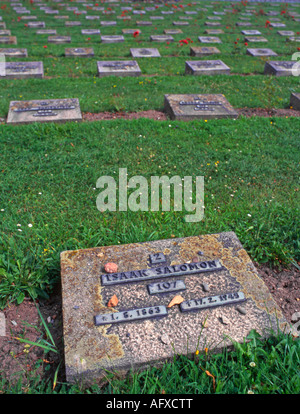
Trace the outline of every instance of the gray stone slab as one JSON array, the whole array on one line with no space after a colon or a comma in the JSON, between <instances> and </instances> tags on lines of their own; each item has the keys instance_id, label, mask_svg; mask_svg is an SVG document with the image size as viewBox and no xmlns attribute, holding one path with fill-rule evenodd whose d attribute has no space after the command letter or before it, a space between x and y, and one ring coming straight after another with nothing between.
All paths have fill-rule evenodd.
<instances>
[{"instance_id":1,"label":"gray stone slab","mask_svg":"<svg viewBox=\"0 0 300 414\"><path fill-rule=\"evenodd\" d=\"M175 26L189 26L190 23L185 21L174 21L172 24Z\"/></svg>"},{"instance_id":2,"label":"gray stone slab","mask_svg":"<svg viewBox=\"0 0 300 414\"><path fill-rule=\"evenodd\" d=\"M100 21L101 26L116 26L117 24L117 22L115 21Z\"/></svg>"},{"instance_id":3,"label":"gray stone slab","mask_svg":"<svg viewBox=\"0 0 300 414\"><path fill-rule=\"evenodd\" d=\"M293 31L288 31L284 30L282 31L278 31L277 34L279 34L281 36L292 36L296 33Z\"/></svg>"},{"instance_id":4,"label":"gray stone slab","mask_svg":"<svg viewBox=\"0 0 300 414\"><path fill-rule=\"evenodd\" d=\"M69 36L49 36L48 38L48 42L50 43L61 44L66 43L70 43L71 41L71 37Z\"/></svg>"},{"instance_id":5,"label":"gray stone slab","mask_svg":"<svg viewBox=\"0 0 300 414\"><path fill-rule=\"evenodd\" d=\"M277 52L276 54L273 50L267 48L261 49L263 48L257 49L259 48L250 48L246 50L246 54L253 56L277 56Z\"/></svg>"},{"instance_id":6,"label":"gray stone slab","mask_svg":"<svg viewBox=\"0 0 300 414\"><path fill-rule=\"evenodd\" d=\"M0 63L0 65L4 65L4 70L0 70L0 78L9 79L37 78L44 78L43 62L38 61L36 62L6 62Z\"/></svg>"},{"instance_id":7,"label":"gray stone slab","mask_svg":"<svg viewBox=\"0 0 300 414\"><path fill-rule=\"evenodd\" d=\"M81 34L86 35L97 35L101 33L102 32L98 29L82 29L81 32Z\"/></svg>"},{"instance_id":8,"label":"gray stone slab","mask_svg":"<svg viewBox=\"0 0 300 414\"><path fill-rule=\"evenodd\" d=\"M152 21L136 21L137 26L151 26L153 24Z\"/></svg>"},{"instance_id":9,"label":"gray stone slab","mask_svg":"<svg viewBox=\"0 0 300 414\"><path fill-rule=\"evenodd\" d=\"M204 32L205 34L214 35L224 34L224 31L221 29L206 29Z\"/></svg>"},{"instance_id":10,"label":"gray stone slab","mask_svg":"<svg viewBox=\"0 0 300 414\"><path fill-rule=\"evenodd\" d=\"M218 37L204 36L199 36L198 39L201 43L222 43L222 42Z\"/></svg>"},{"instance_id":11,"label":"gray stone slab","mask_svg":"<svg viewBox=\"0 0 300 414\"><path fill-rule=\"evenodd\" d=\"M195 47L195 46L190 48L190 55L193 56L205 56L213 54L217 54L221 53L219 49L215 47L211 46L212 47L205 46L207 47Z\"/></svg>"},{"instance_id":12,"label":"gray stone slab","mask_svg":"<svg viewBox=\"0 0 300 414\"><path fill-rule=\"evenodd\" d=\"M289 41L296 42L300 42L300 36L296 37L298 36L292 36L288 38Z\"/></svg>"},{"instance_id":13,"label":"gray stone slab","mask_svg":"<svg viewBox=\"0 0 300 414\"><path fill-rule=\"evenodd\" d=\"M156 57L161 57L161 56L157 48L131 48L130 51L132 57L138 58L143 57L147 58Z\"/></svg>"},{"instance_id":14,"label":"gray stone slab","mask_svg":"<svg viewBox=\"0 0 300 414\"><path fill-rule=\"evenodd\" d=\"M290 107L292 107L292 109L299 110L300 110L300 93L298 93L292 92L290 98Z\"/></svg>"},{"instance_id":15,"label":"gray stone slab","mask_svg":"<svg viewBox=\"0 0 300 414\"><path fill-rule=\"evenodd\" d=\"M230 69L223 61L219 60L203 60L199 61L186 61L185 64L185 74L200 75L205 75L226 74L230 74Z\"/></svg>"},{"instance_id":16,"label":"gray stone slab","mask_svg":"<svg viewBox=\"0 0 300 414\"><path fill-rule=\"evenodd\" d=\"M27 23L27 27L32 28L45 28L46 26L45 22L41 21L32 21Z\"/></svg>"},{"instance_id":17,"label":"gray stone slab","mask_svg":"<svg viewBox=\"0 0 300 414\"><path fill-rule=\"evenodd\" d=\"M88 47L85 47L81 48L66 48L65 51L65 56L68 57L92 57L94 56L94 52L93 48Z\"/></svg>"},{"instance_id":18,"label":"gray stone slab","mask_svg":"<svg viewBox=\"0 0 300 414\"><path fill-rule=\"evenodd\" d=\"M11 35L11 31L10 30L2 29L4 30L0 29L0 36L9 36Z\"/></svg>"},{"instance_id":19,"label":"gray stone slab","mask_svg":"<svg viewBox=\"0 0 300 414\"><path fill-rule=\"evenodd\" d=\"M57 33L58 32L54 29L40 29L36 31L36 34L42 35L43 34L52 35L56 35Z\"/></svg>"},{"instance_id":20,"label":"gray stone slab","mask_svg":"<svg viewBox=\"0 0 300 414\"><path fill-rule=\"evenodd\" d=\"M227 100L224 95L220 94L172 94L174 95L169 94L164 96L164 109L171 119L185 120L185 121L197 119L208 119L231 118L237 118L238 114L237 113Z\"/></svg>"},{"instance_id":21,"label":"gray stone slab","mask_svg":"<svg viewBox=\"0 0 300 414\"><path fill-rule=\"evenodd\" d=\"M260 42L268 42L268 40L262 36L246 36L245 38L245 42L252 42L250 43L255 42L253 43Z\"/></svg>"},{"instance_id":22,"label":"gray stone slab","mask_svg":"<svg viewBox=\"0 0 300 414\"><path fill-rule=\"evenodd\" d=\"M120 43L124 42L124 36L120 35L105 35L101 36L101 42L104 43Z\"/></svg>"},{"instance_id":23,"label":"gray stone slab","mask_svg":"<svg viewBox=\"0 0 300 414\"><path fill-rule=\"evenodd\" d=\"M26 57L28 56L27 49L21 48L0 48L0 56L3 55L10 57Z\"/></svg>"},{"instance_id":24,"label":"gray stone slab","mask_svg":"<svg viewBox=\"0 0 300 414\"><path fill-rule=\"evenodd\" d=\"M216 352L232 346L232 340L242 344L251 330L256 330L264 339L272 334L271 330L289 332L291 328L237 237L233 232L223 233L102 247L61 252L61 268L64 344L66 375L67 382L90 384L95 381L101 383L105 378L107 370L119 376L125 375L131 370L160 365L166 361L173 358L175 354L192 355L208 346ZM160 268L164 278L152 281L132 278L130 282L109 286L102 284L101 279L105 264L109 262L116 263L121 274L137 274L142 268L150 273L149 254L163 252L168 262ZM220 261L222 268L217 271L213 269L204 273L188 273L178 277L169 271L188 264L192 268L198 261L200 249L202 254L200 259L206 262ZM179 281L184 284L185 289L175 293L169 289ZM181 304L169 307L170 303L177 293L183 298ZM114 307L109 306L110 300L114 294L118 298L118 302ZM149 291L149 283L153 290Z\"/></svg>"},{"instance_id":25,"label":"gray stone slab","mask_svg":"<svg viewBox=\"0 0 300 414\"><path fill-rule=\"evenodd\" d=\"M265 63L264 74L270 75L281 76L289 76L293 75L293 70L292 72L294 65L298 62L294 61L270 61Z\"/></svg>"},{"instance_id":26,"label":"gray stone slab","mask_svg":"<svg viewBox=\"0 0 300 414\"><path fill-rule=\"evenodd\" d=\"M66 27L71 27L80 26L83 24L79 21L66 21L65 24Z\"/></svg>"},{"instance_id":27,"label":"gray stone slab","mask_svg":"<svg viewBox=\"0 0 300 414\"><path fill-rule=\"evenodd\" d=\"M174 35L178 34L182 34L183 33L181 29L164 29L164 33L167 34Z\"/></svg>"},{"instance_id":28,"label":"gray stone slab","mask_svg":"<svg viewBox=\"0 0 300 414\"><path fill-rule=\"evenodd\" d=\"M174 38L170 35L151 35L150 37L150 41L155 42L173 42L174 40Z\"/></svg>"},{"instance_id":29,"label":"gray stone slab","mask_svg":"<svg viewBox=\"0 0 300 414\"><path fill-rule=\"evenodd\" d=\"M17 40L16 36L0 36L0 44L15 44L15 45L17 44Z\"/></svg>"},{"instance_id":30,"label":"gray stone slab","mask_svg":"<svg viewBox=\"0 0 300 414\"><path fill-rule=\"evenodd\" d=\"M115 76L140 76L141 72L140 68L137 62L132 60L126 60L122 61L97 61L98 73L98 77L110 76L114 75Z\"/></svg>"},{"instance_id":31,"label":"gray stone slab","mask_svg":"<svg viewBox=\"0 0 300 414\"><path fill-rule=\"evenodd\" d=\"M241 33L245 35L251 35L249 36L256 35L261 35L261 32L257 30L242 30Z\"/></svg>"},{"instance_id":32,"label":"gray stone slab","mask_svg":"<svg viewBox=\"0 0 300 414\"><path fill-rule=\"evenodd\" d=\"M26 124L36 122L58 122L77 121L81 121L82 117L78 99L59 99L43 100L21 101L14 101L10 102L7 120L7 124Z\"/></svg>"}]
</instances>

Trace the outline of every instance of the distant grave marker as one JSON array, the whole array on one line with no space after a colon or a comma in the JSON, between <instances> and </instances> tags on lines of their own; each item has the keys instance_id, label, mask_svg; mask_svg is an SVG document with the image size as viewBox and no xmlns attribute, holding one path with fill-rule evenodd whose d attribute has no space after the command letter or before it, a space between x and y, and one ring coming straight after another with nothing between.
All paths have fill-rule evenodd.
<instances>
[{"instance_id":1,"label":"distant grave marker","mask_svg":"<svg viewBox=\"0 0 300 414\"><path fill-rule=\"evenodd\" d=\"M131 56L136 58L145 57L161 57L160 53L159 53L158 49L154 48L131 48L130 50Z\"/></svg>"},{"instance_id":2,"label":"distant grave marker","mask_svg":"<svg viewBox=\"0 0 300 414\"><path fill-rule=\"evenodd\" d=\"M246 50L246 54L253 56L277 56L277 52L276 54L273 50L266 48L262 49L250 48Z\"/></svg>"},{"instance_id":3,"label":"distant grave marker","mask_svg":"<svg viewBox=\"0 0 300 414\"><path fill-rule=\"evenodd\" d=\"M99 61L97 62L98 72L98 76L101 77L114 75L117 76L137 76L141 75L141 71L139 66L137 62L135 61L131 61L125 60L127 61Z\"/></svg>"},{"instance_id":4,"label":"distant grave marker","mask_svg":"<svg viewBox=\"0 0 300 414\"><path fill-rule=\"evenodd\" d=\"M58 36L49 36L48 38L48 42L50 43L61 44L66 43L70 43L71 41L71 37L69 36L62 36L56 35Z\"/></svg>"},{"instance_id":5,"label":"distant grave marker","mask_svg":"<svg viewBox=\"0 0 300 414\"><path fill-rule=\"evenodd\" d=\"M207 47L209 46L203 47L198 47L194 46L190 48L190 55L193 56L205 56L213 54L217 54L221 53L219 49L215 47Z\"/></svg>"},{"instance_id":6,"label":"distant grave marker","mask_svg":"<svg viewBox=\"0 0 300 414\"><path fill-rule=\"evenodd\" d=\"M293 92L292 94L291 92L290 101L290 106L294 109L296 110L300 110L300 93L297 93Z\"/></svg>"},{"instance_id":7,"label":"distant grave marker","mask_svg":"<svg viewBox=\"0 0 300 414\"><path fill-rule=\"evenodd\" d=\"M124 36L120 35L105 35L101 36L101 42L104 43L120 43L124 42Z\"/></svg>"},{"instance_id":8,"label":"distant grave marker","mask_svg":"<svg viewBox=\"0 0 300 414\"><path fill-rule=\"evenodd\" d=\"M213 60L209 61L205 60L200 60L202 61L186 61L185 64L185 73L187 74L198 75L204 75L225 74L230 74L230 69L223 61L219 60Z\"/></svg>"},{"instance_id":9,"label":"distant grave marker","mask_svg":"<svg viewBox=\"0 0 300 414\"><path fill-rule=\"evenodd\" d=\"M85 47L81 48L66 48L65 51L65 56L68 57L92 57L94 56L94 52L93 48L88 47Z\"/></svg>"},{"instance_id":10,"label":"distant grave marker","mask_svg":"<svg viewBox=\"0 0 300 414\"><path fill-rule=\"evenodd\" d=\"M198 39L201 43L222 43L222 41L217 37L203 36L199 36Z\"/></svg>"}]
</instances>

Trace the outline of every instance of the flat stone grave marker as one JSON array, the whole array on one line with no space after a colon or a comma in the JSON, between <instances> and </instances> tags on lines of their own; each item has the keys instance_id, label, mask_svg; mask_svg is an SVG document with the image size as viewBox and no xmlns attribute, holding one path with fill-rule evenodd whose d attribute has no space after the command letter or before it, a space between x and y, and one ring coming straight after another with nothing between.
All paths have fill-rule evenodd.
<instances>
[{"instance_id":1,"label":"flat stone grave marker","mask_svg":"<svg viewBox=\"0 0 300 414\"><path fill-rule=\"evenodd\" d=\"M105 35L101 36L101 42L104 43L119 43L124 42L124 36L120 35Z\"/></svg>"},{"instance_id":2,"label":"flat stone grave marker","mask_svg":"<svg viewBox=\"0 0 300 414\"><path fill-rule=\"evenodd\" d=\"M174 21L172 24L175 26L188 26L190 23L186 21Z\"/></svg>"},{"instance_id":3,"label":"flat stone grave marker","mask_svg":"<svg viewBox=\"0 0 300 414\"><path fill-rule=\"evenodd\" d=\"M93 48L88 47L85 47L81 48L66 48L65 51L65 56L68 57L92 57L94 56L94 52Z\"/></svg>"},{"instance_id":4,"label":"flat stone grave marker","mask_svg":"<svg viewBox=\"0 0 300 414\"><path fill-rule=\"evenodd\" d=\"M65 24L66 27L69 27L80 26L83 24L79 21L66 21Z\"/></svg>"},{"instance_id":5,"label":"flat stone grave marker","mask_svg":"<svg viewBox=\"0 0 300 414\"><path fill-rule=\"evenodd\" d=\"M98 29L82 29L81 32L81 34L86 35L97 35L101 33L102 32Z\"/></svg>"},{"instance_id":6,"label":"flat stone grave marker","mask_svg":"<svg viewBox=\"0 0 300 414\"><path fill-rule=\"evenodd\" d=\"M205 56L213 54L217 54L221 53L219 49L215 47L207 47L209 46L203 47L195 47L195 46L190 48L190 55L193 56Z\"/></svg>"},{"instance_id":7,"label":"flat stone grave marker","mask_svg":"<svg viewBox=\"0 0 300 414\"><path fill-rule=\"evenodd\" d=\"M0 22L0 28L5 29L6 29L6 23L4 22Z\"/></svg>"},{"instance_id":8,"label":"flat stone grave marker","mask_svg":"<svg viewBox=\"0 0 300 414\"><path fill-rule=\"evenodd\" d=\"M246 50L246 54L253 56L277 56L277 52L276 54L273 50L266 48L262 49L250 48Z\"/></svg>"},{"instance_id":9,"label":"flat stone grave marker","mask_svg":"<svg viewBox=\"0 0 300 414\"><path fill-rule=\"evenodd\" d=\"M219 60L213 60L209 61L205 60L200 60L202 61L186 61L185 64L185 73L187 74L198 75L204 75L225 74L230 74L230 69L223 61Z\"/></svg>"},{"instance_id":10,"label":"flat stone grave marker","mask_svg":"<svg viewBox=\"0 0 300 414\"><path fill-rule=\"evenodd\" d=\"M281 76L289 76L293 75L293 69L294 65L298 62L294 61L270 61L265 63L264 74L270 75Z\"/></svg>"},{"instance_id":11,"label":"flat stone grave marker","mask_svg":"<svg viewBox=\"0 0 300 414\"><path fill-rule=\"evenodd\" d=\"M137 26L151 26L152 24L152 22L150 21L136 21Z\"/></svg>"},{"instance_id":12,"label":"flat stone grave marker","mask_svg":"<svg viewBox=\"0 0 300 414\"><path fill-rule=\"evenodd\" d=\"M33 22L28 22L27 25L29 28L45 28L46 26L45 22L41 21L31 21Z\"/></svg>"},{"instance_id":13,"label":"flat stone grave marker","mask_svg":"<svg viewBox=\"0 0 300 414\"><path fill-rule=\"evenodd\" d=\"M201 43L222 43L222 41L217 37L203 36L199 36L198 39Z\"/></svg>"},{"instance_id":14,"label":"flat stone grave marker","mask_svg":"<svg viewBox=\"0 0 300 414\"><path fill-rule=\"evenodd\" d=\"M288 38L289 41L300 42L300 37L298 36L299 37L295 36L292 36Z\"/></svg>"},{"instance_id":15,"label":"flat stone grave marker","mask_svg":"<svg viewBox=\"0 0 300 414\"><path fill-rule=\"evenodd\" d=\"M135 32L139 32L137 33L141 34L141 30L139 29L130 29L126 28L128 29L122 29L122 33L125 34L129 34L133 35Z\"/></svg>"},{"instance_id":16,"label":"flat stone grave marker","mask_svg":"<svg viewBox=\"0 0 300 414\"><path fill-rule=\"evenodd\" d=\"M224 95L220 94L167 94L164 98L164 109L171 119L184 120L186 121L196 119L208 119L231 118L237 118L238 114L237 113L227 100Z\"/></svg>"},{"instance_id":17,"label":"flat stone grave marker","mask_svg":"<svg viewBox=\"0 0 300 414\"><path fill-rule=\"evenodd\" d=\"M232 340L242 344L252 329L265 338L280 330L289 333L290 327L234 232L224 233L93 248L61 252L62 303L66 378L67 382L101 383L108 371L119 376L125 376L129 371L159 365L179 354L191 356L207 347L217 352L232 347ZM104 267L107 262L117 263L118 269L116 273L105 273ZM181 295L181 303L171 306L171 302L175 295ZM111 304L111 297L117 298L117 303Z\"/></svg>"},{"instance_id":18,"label":"flat stone grave marker","mask_svg":"<svg viewBox=\"0 0 300 414\"><path fill-rule=\"evenodd\" d=\"M221 29L207 29L203 32L210 35L215 35L224 34L224 31Z\"/></svg>"},{"instance_id":19,"label":"flat stone grave marker","mask_svg":"<svg viewBox=\"0 0 300 414\"><path fill-rule=\"evenodd\" d=\"M174 35L178 34L182 34L183 33L181 29L164 29L164 33L167 34Z\"/></svg>"},{"instance_id":20,"label":"flat stone grave marker","mask_svg":"<svg viewBox=\"0 0 300 414\"><path fill-rule=\"evenodd\" d=\"M17 40L16 36L0 36L0 43L3 44L17 44Z\"/></svg>"},{"instance_id":21,"label":"flat stone grave marker","mask_svg":"<svg viewBox=\"0 0 300 414\"><path fill-rule=\"evenodd\" d=\"M71 37L69 36L49 36L48 38L48 42L51 43L59 44L64 43L70 43L71 41Z\"/></svg>"},{"instance_id":22,"label":"flat stone grave marker","mask_svg":"<svg viewBox=\"0 0 300 414\"><path fill-rule=\"evenodd\" d=\"M271 22L270 25L270 26L275 28L282 27L286 27L286 24L282 23Z\"/></svg>"},{"instance_id":23,"label":"flat stone grave marker","mask_svg":"<svg viewBox=\"0 0 300 414\"><path fill-rule=\"evenodd\" d=\"M297 93L293 92L292 94L291 92L290 101L290 106L294 109L296 110L300 110L300 93Z\"/></svg>"},{"instance_id":24,"label":"flat stone grave marker","mask_svg":"<svg viewBox=\"0 0 300 414\"><path fill-rule=\"evenodd\" d=\"M130 50L131 56L136 58L145 57L147 58L152 57L161 57L161 56L157 48L131 48Z\"/></svg>"},{"instance_id":25,"label":"flat stone grave marker","mask_svg":"<svg viewBox=\"0 0 300 414\"><path fill-rule=\"evenodd\" d=\"M281 36L293 36L295 32L293 31L277 31L277 35L278 34Z\"/></svg>"},{"instance_id":26,"label":"flat stone grave marker","mask_svg":"<svg viewBox=\"0 0 300 414\"><path fill-rule=\"evenodd\" d=\"M0 29L0 36L9 36L11 35L11 31L10 30L2 29L4 30Z\"/></svg>"},{"instance_id":27,"label":"flat stone grave marker","mask_svg":"<svg viewBox=\"0 0 300 414\"><path fill-rule=\"evenodd\" d=\"M205 26L214 27L221 26L221 23L219 22L215 22L209 21L211 22L205 22Z\"/></svg>"},{"instance_id":28,"label":"flat stone grave marker","mask_svg":"<svg viewBox=\"0 0 300 414\"><path fill-rule=\"evenodd\" d=\"M36 31L36 34L43 34L52 35L56 35L57 33L56 29L40 29Z\"/></svg>"},{"instance_id":29,"label":"flat stone grave marker","mask_svg":"<svg viewBox=\"0 0 300 414\"><path fill-rule=\"evenodd\" d=\"M241 33L245 35L262 35L260 34L262 33L257 30L242 30Z\"/></svg>"},{"instance_id":30,"label":"flat stone grave marker","mask_svg":"<svg viewBox=\"0 0 300 414\"><path fill-rule=\"evenodd\" d=\"M0 48L0 55L4 55L10 57L26 57L28 56L27 49L23 48Z\"/></svg>"},{"instance_id":31,"label":"flat stone grave marker","mask_svg":"<svg viewBox=\"0 0 300 414\"><path fill-rule=\"evenodd\" d=\"M38 61L36 62L3 62L4 66L4 70L0 70L0 78L12 79L35 78L44 78L43 62Z\"/></svg>"},{"instance_id":32,"label":"flat stone grave marker","mask_svg":"<svg viewBox=\"0 0 300 414\"><path fill-rule=\"evenodd\" d=\"M150 16L148 17L152 20L164 20L164 17L162 16Z\"/></svg>"},{"instance_id":33,"label":"flat stone grave marker","mask_svg":"<svg viewBox=\"0 0 300 414\"><path fill-rule=\"evenodd\" d=\"M102 21L100 22L101 26L114 26L118 23L115 21Z\"/></svg>"},{"instance_id":34,"label":"flat stone grave marker","mask_svg":"<svg viewBox=\"0 0 300 414\"><path fill-rule=\"evenodd\" d=\"M252 23L248 22L238 22L237 21L236 26L248 27L252 26Z\"/></svg>"},{"instance_id":35,"label":"flat stone grave marker","mask_svg":"<svg viewBox=\"0 0 300 414\"><path fill-rule=\"evenodd\" d=\"M151 35L150 37L150 41L159 42L173 42L174 40L174 38L170 35Z\"/></svg>"},{"instance_id":36,"label":"flat stone grave marker","mask_svg":"<svg viewBox=\"0 0 300 414\"><path fill-rule=\"evenodd\" d=\"M116 76L139 76L141 75L141 71L139 66L137 62L135 61L131 61L125 60L127 61L98 61L97 63L98 71L98 75L99 77L115 75Z\"/></svg>"},{"instance_id":37,"label":"flat stone grave marker","mask_svg":"<svg viewBox=\"0 0 300 414\"><path fill-rule=\"evenodd\" d=\"M14 101L10 102L9 110L7 120L7 124L26 124L34 122L56 122L77 121L81 121L82 117L78 99L60 99L42 100L20 101Z\"/></svg>"},{"instance_id":38,"label":"flat stone grave marker","mask_svg":"<svg viewBox=\"0 0 300 414\"><path fill-rule=\"evenodd\" d=\"M248 42L267 42L269 41L265 38L261 36L247 36L246 38L245 36L245 41Z\"/></svg>"}]
</instances>

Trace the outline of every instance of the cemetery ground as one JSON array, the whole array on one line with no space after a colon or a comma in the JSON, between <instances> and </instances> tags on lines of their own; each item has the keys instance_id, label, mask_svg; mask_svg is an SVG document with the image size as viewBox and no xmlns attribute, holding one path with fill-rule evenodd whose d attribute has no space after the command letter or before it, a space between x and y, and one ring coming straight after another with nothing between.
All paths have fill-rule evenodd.
<instances>
[{"instance_id":1,"label":"cemetery ground","mask_svg":"<svg viewBox=\"0 0 300 414\"><path fill-rule=\"evenodd\" d=\"M249 56L241 30L248 28L235 25L247 6L238 3L234 12L223 15L220 53L199 59L222 59L231 69L230 75L196 76L185 74L185 60L200 60L190 56L190 46L199 46L198 35L204 35L207 12L198 10L186 26L178 26L184 33L173 35L175 41L160 44L149 40L150 35L163 33L164 28L173 28L174 15L163 14L164 20L153 20L152 26L139 26L139 35L125 35L125 43L102 44L99 36L81 34L81 28L100 29L102 35L122 35L122 29L135 28L137 19L149 20L131 14L132 20L117 19L117 26L101 27L98 19L87 21L84 16L51 3L62 14L70 14L69 20L81 21L81 26L66 26L65 21L44 13L30 1L25 6L51 29L55 27L60 35L71 36L71 44L54 44L47 41L48 35L39 35L8 6L0 9L0 15L18 41L17 47L27 48L30 54L21 61L43 61L44 79L0 79L1 229L0 260L0 311L4 312L10 337L0 337L1 393L193 393L299 393L299 338L276 333L264 341L253 331L245 344L234 344L234 350L216 354L209 348L194 350L191 358L177 355L161 369L153 367L119 380L109 374L102 388L96 386L86 389L80 384L66 384L64 373L60 272L60 251L233 231L234 231L250 256L289 323L296 323L295 315L300 311L299 276L299 112L290 106L290 93L299 91L299 76L266 76L263 67L270 58ZM184 218L187 211L108 212L100 213L96 208L97 179L106 174L118 180L119 168L128 168L128 176L141 175L149 180L151 176L205 176L205 219L197 223L187 223ZM84 122L50 123L35 123L27 125L7 125L5 121L11 100L78 98ZM214 93L223 94L240 115L237 119L207 119L188 121L170 120L163 109L164 94ZM289 60L298 50L299 42L287 41L270 24L271 17L267 14L273 5L256 6L248 21L269 40L264 46L276 51L279 60ZM97 77L97 60L131 60L130 47L158 47L161 57L138 59L142 75L135 77ZM94 48L94 57L65 57L65 49L73 46ZM296 34L299 24L280 4L278 17ZM75 3L80 8L95 16L100 12ZM227 4L219 2L210 11L221 11ZM161 11L177 11L172 5L163 5ZM196 6L183 3L187 10L196 10ZM108 13L103 20L116 20ZM161 16L160 8L150 13ZM104 4L107 10L115 6ZM8 63L16 60L7 57Z\"/></svg>"}]
</instances>

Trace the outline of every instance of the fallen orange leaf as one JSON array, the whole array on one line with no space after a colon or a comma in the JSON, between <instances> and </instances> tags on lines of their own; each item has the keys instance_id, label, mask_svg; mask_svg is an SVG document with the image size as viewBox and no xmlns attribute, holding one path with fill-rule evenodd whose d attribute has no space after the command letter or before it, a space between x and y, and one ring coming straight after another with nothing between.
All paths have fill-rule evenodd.
<instances>
[{"instance_id":1,"label":"fallen orange leaf","mask_svg":"<svg viewBox=\"0 0 300 414\"><path fill-rule=\"evenodd\" d=\"M213 381L213 388L215 392L215 376L212 374L207 370L205 372L208 376L212 377Z\"/></svg>"},{"instance_id":2,"label":"fallen orange leaf","mask_svg":"<svg viewBox=\"0 0 300 414\"><path fill-rule=\"evenodd\" d=\"M181 297L183 296L177 295L171 300L171 301L167 307L169 308L175 305L182 303L185 300Z\"/></svg>"},{"instance_id":3,"label":"fallen orange leaf","mask_svg":"<svg viewBox=\"0 0 300 414\"><path fill-rule=\"evenodd\" d=\"M113 295L109 301L107 306L109 307L113 307L117 306L118 302L119 302L117 296L115 295Z\"/></svg>"}]
</instances>

